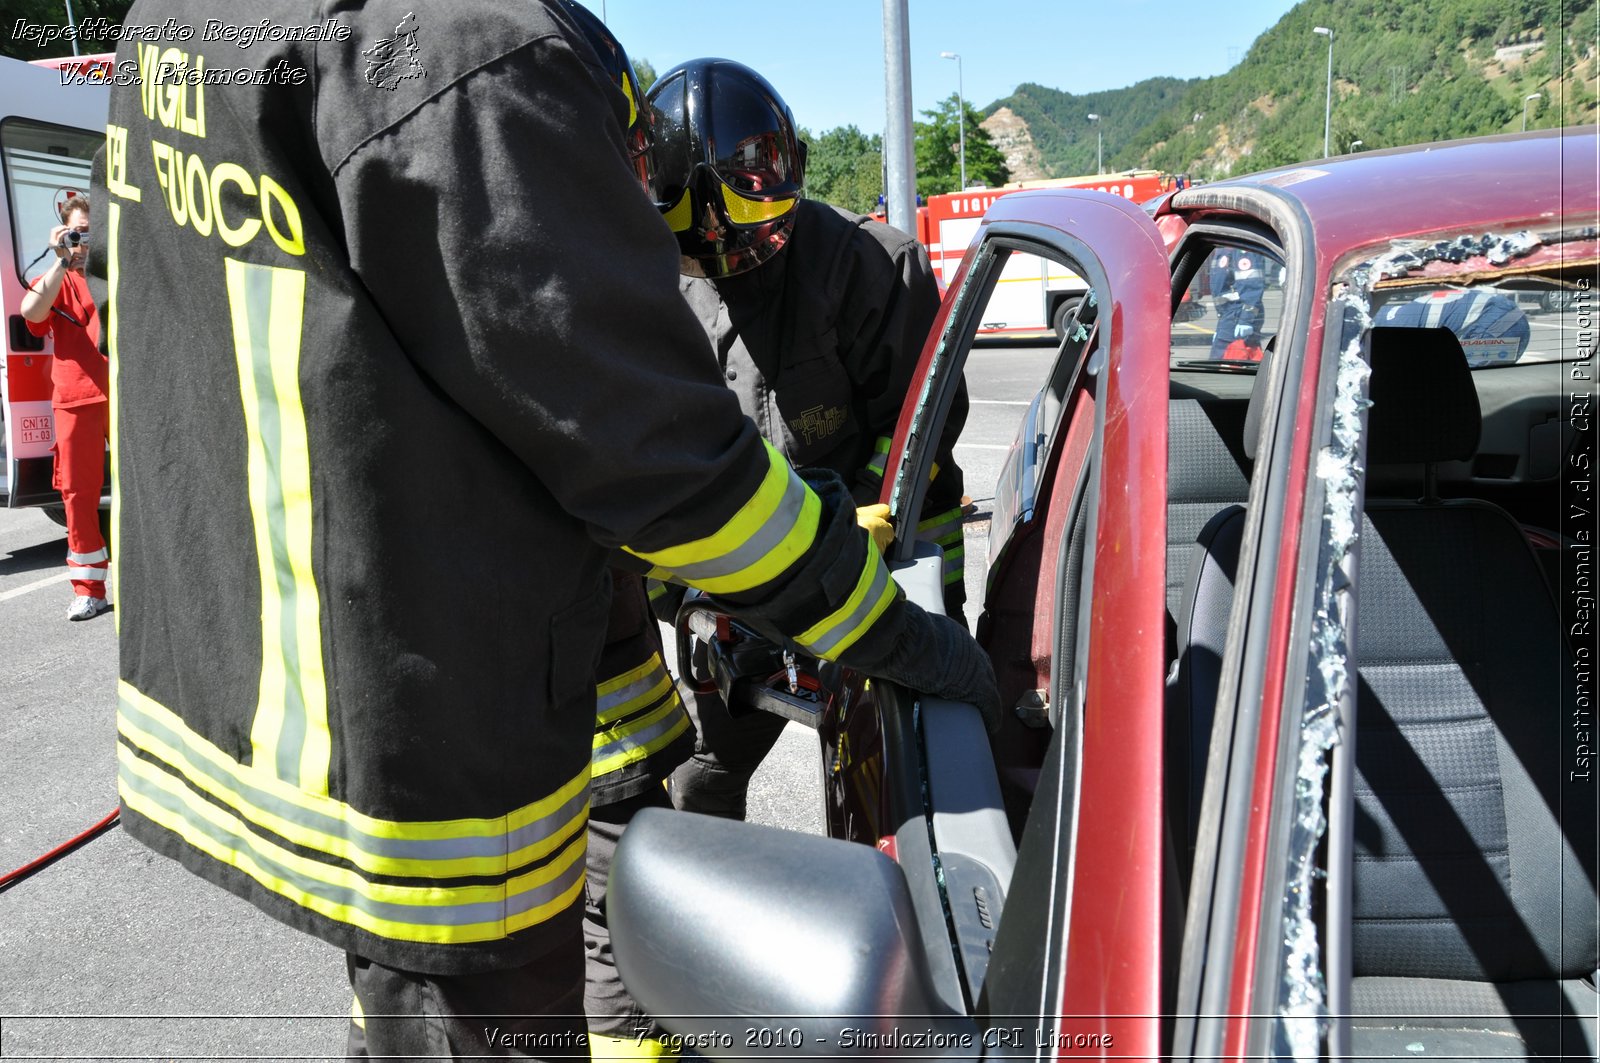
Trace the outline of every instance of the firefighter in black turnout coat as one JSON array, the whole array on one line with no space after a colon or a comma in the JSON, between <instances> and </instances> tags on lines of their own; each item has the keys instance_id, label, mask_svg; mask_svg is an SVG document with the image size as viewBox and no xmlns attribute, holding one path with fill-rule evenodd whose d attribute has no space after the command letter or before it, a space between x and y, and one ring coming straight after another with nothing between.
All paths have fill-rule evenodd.
<instances>
[{"instance_id":1,"label":"firefighter in black turnout coat","mask_svg":"<svg viewBox=\"0 0 1600 1063\"><path fill-rule=\"evenodd\" d=\"M892 434L921 350L939 308L939 297L926 254L910 235L802 196L805 153L789 108L765 78L740 63L709 58L690 61L663 74L650 90L655 142L652 194L679 241L682 292L709 336L715 366L759 429L795 466L829 468L846 480L858 507L878 502ZM749 779L780 736L785 721L759 712L732 719L715 694L695 698L699 732L695 756L673 773L673 801L680 809L743 818ZM946 614L960 619L963 602L962 476L951 449L964 424L968 400L963 386L949 417L934 479L915 534L937 543L944 553Z\"/></svg>"},{"instance_id":2,"label":"firefighter in black turnout coat","mask_svg":"<svg viewBox=\"0 0 1600 1063\"><path fill-rule=\"evenodd\" d=\"M372 1055L569 1054L582 1043L580 907L598 662L610 599L607 560L619 556L739 602L816 654L935 693L997 707L989 663L963 631L905 601L856 520L850 492L834 479L804 480L762 439L705 355L705 336L677 289L677 248L638 183L624 140L631 107L567 12L547 0L476 0L433 15L402 4L256 4L250 15L290 30L242 47L198 33L214 10L196 0L140 0L128 23L195 27L184 41L121 43L117 59L146 71L142 83L114 87L107 130L103 226L108 268L120 670L117 755L124 824L133 836L280 919L344 949Z\"/></svg>"}]
</instances>

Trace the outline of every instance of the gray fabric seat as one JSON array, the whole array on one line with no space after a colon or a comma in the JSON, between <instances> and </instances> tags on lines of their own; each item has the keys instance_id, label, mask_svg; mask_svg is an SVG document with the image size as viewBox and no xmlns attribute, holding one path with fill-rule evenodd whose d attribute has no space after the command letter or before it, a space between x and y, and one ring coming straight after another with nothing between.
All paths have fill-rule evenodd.
<instances>
[{"instance_id":1,"label":"gray fabric seat","mask_svg":"<svg viewBox=\"0 0 1600 1063\"><path fill-rule=\"evenodd\" d=\"M1591 979L1600 958L1596 915L1595 792L1563 778L1563 750L1575 696L1570 658L1552 597L1519 526L1506 512L1478 500L1405 502L1370 501L1363 519L1357 580L1357 698L1352 1051L1357 1058L1594 1058L1597 997ZM1369 465L1466 459L1476 449L1480 415L1469 371L1455 336L1444 330L1374 329ZM1179 611L1180 663L1196 730L1209 729L1217 678L1203 663L1223 645L1244 510L1231 506L1204 529Z\"/></svg>"},{"instance_id":2,"label":"gray fabric seat","mask_svg":"<svg viewBox=\"0 0 1600 1063\"><path fill-rule=\"evenodd\" d=\"M1175 666L1184 626L1180 616L1189 563L1203 529L1220 507L1247 500L1250 464L1243 442L1246 402L1242 398L1191 397L1176 384L1169 405L1166 597ZM1188 822L1190 841L1198 815L1198 781L1203 773L1210 727L1208 714L1199 722L1189 708L1188 669L1174 667L1168 682L1166 757L1168 765L1167 804L1174 827ZM1180 844L1181 832L1173 839L1180 890L1185 891L1193 847Z\"/></svg>"},{"instance_id":3,"label":"gray fabric seat","mask_svg":"<svg viewBox=\"0 0 1600 1063\"><path fill-rule=\"evenodd\" d=\"M1240 399L1207 401L1175 395L1169 403L1166 583L1167 609L1175 614L1185 586L1186 567L1197 536L1209 519L1223 506L1243 503L1248 496L1250 464L1243 443L1246 403Z\"/></svg>"}]
</instances>

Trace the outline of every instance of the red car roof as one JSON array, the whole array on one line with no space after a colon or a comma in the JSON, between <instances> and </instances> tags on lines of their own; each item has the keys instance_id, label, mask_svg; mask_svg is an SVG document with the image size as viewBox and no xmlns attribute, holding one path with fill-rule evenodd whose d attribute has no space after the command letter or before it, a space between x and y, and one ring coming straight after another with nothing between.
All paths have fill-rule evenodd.
<instances>
[{"instance_id":1,"label":"red car roof","mask_svg":"<svg viewBox=\"0 0 1600 1063\"><path fill-rule=\"evenodd\" d=\"M1272 186L1301 203L1322 253L1334 253L1392 238L1445 231L1501 230L1525 227L1544 229L1577 224L1592 224L1600 209L1597 160L1600 156L1600 128L1587 126L1382 150L1305 163L1205 185L1175 195L1169 209L1213 207L1217 191L1239 186Z\"/></svg>"}]
</instances>

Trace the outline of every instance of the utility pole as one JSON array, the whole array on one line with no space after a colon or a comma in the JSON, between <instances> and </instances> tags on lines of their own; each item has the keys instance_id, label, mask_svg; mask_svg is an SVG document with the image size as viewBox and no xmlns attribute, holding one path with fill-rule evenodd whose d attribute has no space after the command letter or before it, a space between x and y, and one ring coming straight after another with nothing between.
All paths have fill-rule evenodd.
<instances>
[{"instance_id":1,"label":"utility pole","mask_svg":"<svg viewBox=\"0 0 1600 1063\"><path fill-rule=\"evenodd\" d=\"M76 23L72 7L71 0L65 0L65 5L69 26L74 29L72 36L72 47L73 55L76 56L80 54L77 37L76 28Z\"/></svg>"},{"instance_id":2,"label":"utility pole","mask_svg":"<svg viewBox=\"0 0 1600 1063\"><path fill-rule=\"evenodd\" d=\"M911 85L908 24L908 0L882 0L884 34L886 118L884 140L884 151L888 176L885 191L888 223L910 235L916 235L916 190L912 120Z\"/></svg>"},{"instance_id":3,"label":"utility pole","mask_svg":"<svg viewBox=\"0 0 1600 1063\"><path fill-rule=\"evenodd\" d=\"M1331 103L1332 55L1334 34L1332 28L1318 26L1313 29L1314 34L1324 35L1328 38L1326 95L1325 104L1324 158L1328 158L1330 153Z\"/></svg>"}]
</instances>

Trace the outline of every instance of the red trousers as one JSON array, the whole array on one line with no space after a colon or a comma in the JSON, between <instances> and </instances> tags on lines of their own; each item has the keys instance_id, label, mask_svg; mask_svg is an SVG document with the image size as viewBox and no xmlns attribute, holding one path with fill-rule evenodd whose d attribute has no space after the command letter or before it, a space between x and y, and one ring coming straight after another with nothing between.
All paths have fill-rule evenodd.
<instances>
[{"instance_id":1,"label":"red trousers","mask_svg":"<svg viewBox=\"0 0 1600 1063\"><path fill-rule=\"evenodd\" d=\"M68 571L76 595L105 598L109 553L100 527L99 506L104 480L105 451L108 435L109 402L96 402L91 404L53 409L56 431L56 456L53 486L61 493L65 508L68 544Z\"/></svg>"}]
</instances>

